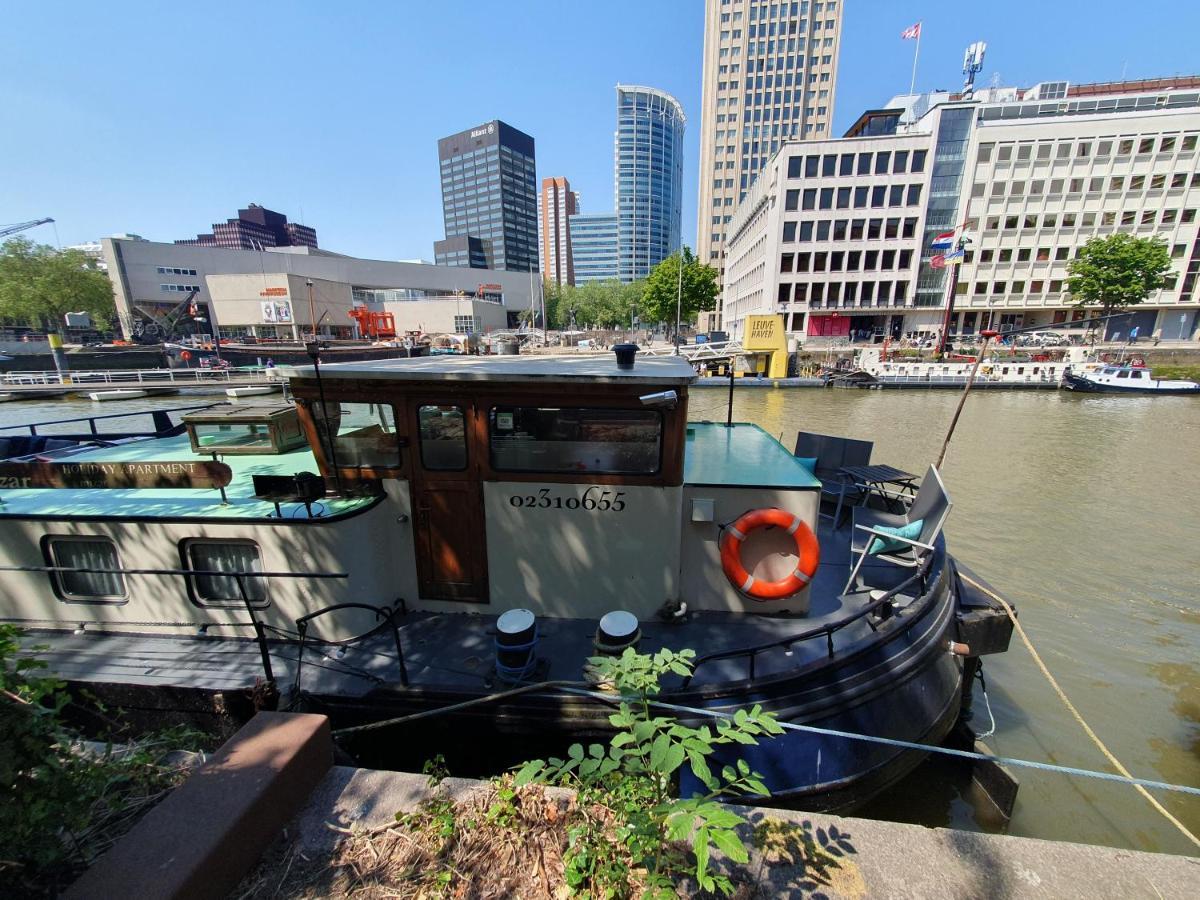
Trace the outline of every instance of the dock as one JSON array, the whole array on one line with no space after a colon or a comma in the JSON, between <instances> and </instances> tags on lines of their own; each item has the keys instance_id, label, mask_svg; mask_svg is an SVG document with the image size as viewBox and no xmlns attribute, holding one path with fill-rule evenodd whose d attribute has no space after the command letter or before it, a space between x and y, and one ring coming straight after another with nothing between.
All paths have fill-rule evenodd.
<instances>
[{"instance_id":1,"label":"dock","mask_svg":"<svg viewBox=\"0 0 1200 900\"><path fill-rule=\"evenodd\" d=\"M143 396L201 389L207 390L258 387L278 388L279 384L272 369L248 367L235 369L167 368L101 371L69 371L61 373L54 371L8 372L0 377L0 396L7 400L50 398L76 394L82 394L143 391Z\"/></svg>"}]
</instances>

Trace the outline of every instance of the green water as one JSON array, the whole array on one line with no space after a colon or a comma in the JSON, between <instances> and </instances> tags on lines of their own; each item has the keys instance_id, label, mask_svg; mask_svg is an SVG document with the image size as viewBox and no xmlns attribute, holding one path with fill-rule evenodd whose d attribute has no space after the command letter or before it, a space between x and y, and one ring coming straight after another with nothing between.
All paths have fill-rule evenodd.
<instances>
[{"instance_id":1,"label":"green water","mask_svg":"<svg viewBox=\"0 0 1200 900\"><path fill-rule=\"evenodd\" d=\"M1196 560L1200 497L1200 398L1083 397L1060 392L987 392L971 395L943 471L955 505L946 528L951 550L1016 603L1025 626L1045 661L1088 721L1130 770L1139 776L1200 786L1200 585ZM936 456L957 400L956 392L742 389L735 395L735 419L756 422L791 446L798 429L875 440L874 458L920 474ZM1196 849L1129 787L1023 769L1016 811L1008 830L1013 834L1193 854ZM1015 637L1011 652L986 659L985 671L998 730L990 745L1002 755L1102 770L1105 761L1070 717ZM943 768L927 767L867 813L939 826L979 827L971 807L958 796ZM115 410L115 404L61 402L0 404L0 424ZM691 392L691 417L725 420L725 390L705 387ZM1200 832L1200 798L1161 793L1158 798L1194 832ZM121 410L183 405L224 399L190 396L122 403Z\"/></svg>"},{"instance_id":2,"label":"green water","mask_svg":"<svg viewBox=\"0 0 1200 900\"><path fill-rule=\"evenodd\" d=\"M1200 786L1200 588L1195 542L1200 530L1200 400L1193 398L1086 397L1059 392L993 392L972 394L961 419L942 473L955 505L946 526L950 550L1013 600L1040 655L1092 727L1136 776ZM747 388L735 395L734 419L756 422L791 446L798 429L875 440L874 458L920 474L938 454L959 394L937 391L785 390ZM1024 770L1010 833L1150 850L1193 853L1197 850L1130 787ZM1069 715L1014 635L1012 650L984 662L997 727L991 746L1000 755L1103 770L1106 761ZM972 825L971 811L952 794L919 779L896 800L877 803L872 813L931 824ZM691 392L691 418L724 419L726 393L713 387ZM1200 798L1160 793L1159 800L1195 833L1200 833Z\"/></svg>"}]
</instances>

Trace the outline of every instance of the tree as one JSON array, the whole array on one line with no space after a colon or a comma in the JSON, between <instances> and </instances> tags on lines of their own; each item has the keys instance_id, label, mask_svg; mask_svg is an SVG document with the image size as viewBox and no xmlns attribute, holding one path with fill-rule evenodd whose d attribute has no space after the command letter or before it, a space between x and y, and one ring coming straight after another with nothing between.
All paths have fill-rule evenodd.
<instances>
[{"instance_id":1,"label":"tree","mask_svg":"<svg viewBox=\"0 0 1200 900\"><path fill-rule=\"evenodd\" d=\"M112 287L107 275L96 268L96 262L77 250L58 251L48 245L37 245L23 237L8 240L0 249L0 317L36 325L49 332L61 332L66 312L88 312L98 328L108 328L115 313Z\"/></svg>"},{"instance_id":2,"label":"tree","mask_svg":"<svg viewBox=\"0 0 1200 900\"><path fill-rule=\"evenodd\" d=\"M641 299L642 318L649 321L675 322L680 282L680 254L674 254L658 263L644 283ZM682 250L683 259L682 288L680 307L680 322L689 322L700 312L714 309L718 291L716 270L698 261L690 249L685 246Z\"/></svg>"},{"instance_id":3,"label":"tree","mask_svg":"<svg viewBox=\"0 0 1200 900\"><path fill-rule=\"evenodd\" d=\"M1104 237L1094 237L1088 240L1068 266L1067 288L1072 296L1076 308L1099 307L1101 316L1108 316L1113 310L1140 304L1153 292L1164 287L1171 262L1166 244L1157 238L1138 238L1122 232Z\"/></svg>"}]
</instances>

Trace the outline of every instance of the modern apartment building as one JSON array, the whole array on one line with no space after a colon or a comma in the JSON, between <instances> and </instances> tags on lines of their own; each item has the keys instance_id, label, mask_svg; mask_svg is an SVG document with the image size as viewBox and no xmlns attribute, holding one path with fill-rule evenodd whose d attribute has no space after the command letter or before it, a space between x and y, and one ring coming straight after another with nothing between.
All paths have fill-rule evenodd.
<instances>
[{"instance_id":1,"label":"modern apartment building","mask_svg":"<svg viewBox=\"0 0 1200 900\"><path fill-rule=\"evenodd\" d=\"M645 86L617 85L617 130L615 136L615 198L617 222L618 278L627 283L647 276L657 263L678 250L681 245L683 142L686 119L678 100L662 90Z\"/></svg>"},{"instance_id":2,"label":"modern apartment building","mask_svg":"<svg viewBox=\"0 0 1200 900\"><path fill-rule=\"evenodd\" d=\"M575 285L572 253L570 219L579 212L578 195L571 190L569 182L565 177L549 177L543 179L541 193L541 254L543 279L559 284Z\"/></svg>"},{"instance_id":3,"label":"modern apartment building","mask_svg":"<svg viewBox=\"0 0 1200 900\"><path fill-rule=\"evenodd\" d=\"M1068 262L1089 238L1121 231L1164 240L1177 267L1165 288L1149 298L1131 318L1108 322L1107 335L1126 333L1134 325L1165 340L1191 339L1198 327L1200 251L1200 76L1077 86L1051 81L1029 89L993 88L967 96L941 94L933 104L898 97L885 109L864 114L843 139L786 144L777 151L734 215L728 230L723 326L739 337L746 315L783 312L792 336L873 339L942 332L953 272L930 246L936 235L951 231L970 240L955 281L950 334L973 334L986 327L1083 329L1065 287ZM900 125L909 106L920 114L913 125Z\"/></svg>"},{"instance_id":4,"label":"modern apartment building","mask_svg":"<svg viewBox=\"0 0 1200 900\"><path fill-rule=\"evenodd\" d=\"M198 234L196 238L176 241L176 244L219 247L227 249L263 249L271 247L300 246L318 248L316 232L312 227L288 221L285 215L252 203L247 208L238 210L238 217L229 219L223 223L214 223L210 234Z\"/></svg>"},{"instance_id":5,"label":"modern apartment building","mask_svg":"<svg viewBox=\"0 0 1200 900\"><path fill-rule=\"evenodd\" d=\"M724 241L733 213L766 163L785 141L828 138L833 117L842 14L840 0L766 3L759 0L706 0L702 84L700 171L697 234L697 257L725 273ZM701 328L720 327L721 306L714 313L702 314Z\"/></svg>"},{"instance_id":6,"label":"modern apartment building","mask_svg":"<svg viewBox=\"0 0 1200 900\"><path fill-rule=\"evenodd\" d=\"M498 120L494 120L439 140L438 147L445 239L434 244L435 262L440 265L532 272L538 269L537 200L534 138Z\"/></svg>"},{"instance_id":7,"label":"modern apartment building","mask_svg":"<svg viewBox=\"0 0 1200 900\"><path fill-rule=\"evenodd\" d=\"M580 285L593 281L603 281L618 278L617 233L617 216L612 213L597 214L578 214L571 217L569 223L575 284Z\"/></svg>"}]
</instances>

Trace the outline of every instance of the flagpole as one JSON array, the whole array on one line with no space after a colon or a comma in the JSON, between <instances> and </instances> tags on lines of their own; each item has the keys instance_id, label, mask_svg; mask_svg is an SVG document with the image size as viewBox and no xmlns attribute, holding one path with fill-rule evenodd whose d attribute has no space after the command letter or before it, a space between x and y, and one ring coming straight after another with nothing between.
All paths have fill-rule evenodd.
<instances>
[{"instance_id":1,"label":"flagpole","mask_svg":"<svg viewBox=\"0 0 1200 900\"><path fill-rule=\"evenodd\" d=\"M921 37L921 33L923 29L923 23L918 21L917 26L916 44L914 52L914 59L910 84L910 89L909 96L913 98L911 104L909 111L910 117L910 124L916 120L915 111L916 101L914 96L915 94L915 82L918 62Z\"/></svg>"}]
</instances>

